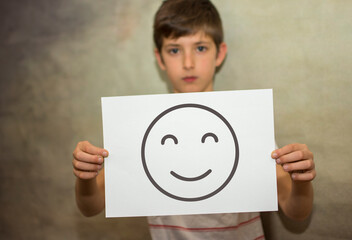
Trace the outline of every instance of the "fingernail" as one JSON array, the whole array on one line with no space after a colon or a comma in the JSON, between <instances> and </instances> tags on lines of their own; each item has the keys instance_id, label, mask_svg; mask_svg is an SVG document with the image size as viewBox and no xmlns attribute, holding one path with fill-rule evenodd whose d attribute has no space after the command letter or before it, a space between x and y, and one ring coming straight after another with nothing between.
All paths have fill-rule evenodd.
<instances>
[{"instance_id":1,"label":"fingernail","mask_svg":"<svg viewBox=\"0 0 352 240\"><path fill-rule=\"evenodd\" d=\"M103 160L100 156L98 159L99 164L100 163L104 162L103 161Z\"/></svg>"},{"instance_id":2,"label":"fingernail","mask_svg":"<svg viewBox=\"0 0 352 240\"><path fill-rule=\"evenodd\" d=\"M281 164L281 162L280 158L277 158L276 160L277 164Z\"/></svg>"},{"instance_id":3,"label":"fingernail","mask_svg":"<svg viewBox=\"0 0 352 240\"><path fill-rule=\"evenodd\" d=\"M275 158L279 155L275 152L274 151L272 155L273 157L274 158Z\"/></svg>"},{"instance_id":4,"label":"fingernail","mask_svg":"<svg viewBox=\"0 0 352 240\"><path fill-rule=\"evenodd\" d=\"M283 165L283 169L286 170L288 170L288 166L287 165Z\"/></svg>"},{"instance_id":5,"label":"fingernail","mask_svg":"<svg viewBox=\"0 0 352 240\"><path fill-rule=\"evenodd\" d=\"M105 150L103 153L104 158L105 157L109 156L108 155L108 154Z\"/></svg>"}]
</instances>

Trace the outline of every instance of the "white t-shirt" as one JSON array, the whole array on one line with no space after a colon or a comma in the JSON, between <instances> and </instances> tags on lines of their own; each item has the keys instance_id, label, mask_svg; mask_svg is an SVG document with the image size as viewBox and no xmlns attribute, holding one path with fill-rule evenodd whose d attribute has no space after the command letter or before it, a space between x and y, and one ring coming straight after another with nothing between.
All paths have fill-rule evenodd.
<instances>
[{"instance_id":1,"label":"white t-shirt","mask_svg":"<svg viewBox=\"0 0 352 240\"><path fill-rule=\"evenodd\" d=\"M172 216L166 216L148 217L148 219L151 235L153 240L182 240L186 239L197 240L219 239L224 240L254 240L265 239L262 226L260 215L259 213L227 213L225 214L216 214L194 215Z\"/></svg>"}]
</instances>

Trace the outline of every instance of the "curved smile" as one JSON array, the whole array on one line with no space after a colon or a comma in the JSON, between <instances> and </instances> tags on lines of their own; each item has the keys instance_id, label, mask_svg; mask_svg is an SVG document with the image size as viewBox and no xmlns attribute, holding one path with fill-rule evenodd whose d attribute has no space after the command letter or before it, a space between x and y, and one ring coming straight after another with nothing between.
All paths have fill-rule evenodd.
<instances>
[{"instance_id":1,"label":"curved smile","mask_svg":"<svg viewBox=\"0 0 352 240\"><path fill-rule=\"evenodd\" d=\"M208 176L212 171L210 168L209 170L202 174L202 175L195 177L184 177L180 175L179 175L173 171L170 172L171 175L180 180L187 181L197 181L202 179Z\"/></svg>"}]
</instances>

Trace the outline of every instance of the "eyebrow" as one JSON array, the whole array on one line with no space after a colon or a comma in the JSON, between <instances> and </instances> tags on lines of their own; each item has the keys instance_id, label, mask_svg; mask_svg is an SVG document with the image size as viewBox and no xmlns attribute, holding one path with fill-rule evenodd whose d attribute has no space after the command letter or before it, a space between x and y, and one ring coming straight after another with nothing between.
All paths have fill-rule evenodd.
<instances>
[{"instance_id":1,"label":"eyebrow","mask_svg":"<svg viewBox=\"0 0 352 240\"><path fill-rule=\"evenodd\" d=\"M210 44L210 41L200 41L195 43L196 45L203 44Z\"/></svg>"},{"instance_id":2,"label":"eyebrow","mask_svg":"<svg viewBox=\"0 0 352 240\"><path fill-rule=\"evenodd\" d=\"M174 44L173 43L165 45L165 47L177 47L181 45L179 44Z\"/></svg>"},{"instance_id":3,"label":"eyebrow","mask_svg":"<svg viewBox=\"0 0 352 240\"><path fill-rule=\"evenodd\" d=\"M193 45L208 44L210 44L210 41L197 41L199 42L195 42ZM180 44L174 43L170 43L170 44L165 45L165 47L178 47L182 45Z\"/></svg>"}]
</instances>

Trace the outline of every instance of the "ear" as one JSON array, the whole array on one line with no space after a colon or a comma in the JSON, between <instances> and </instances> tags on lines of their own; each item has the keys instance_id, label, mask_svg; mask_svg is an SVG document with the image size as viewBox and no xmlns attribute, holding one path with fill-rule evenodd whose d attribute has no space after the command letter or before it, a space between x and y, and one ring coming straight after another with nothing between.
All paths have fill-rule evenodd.
<instances>
[{"instance_id":1,"label":"ear","mask_svg":"<svg viewBox=\"0 0 352 240\"><path fill-rule=\"evenodd\" d=\"M158 64L161 70L165 70L166 69L162 58L161 53L157 50L159 49L155 48L154 51L155 56Z\"/></svg>"},{"instance_id":2,"label":"ear","mask_svg":"<svg viewBox=\"0 0 352 240\"><path fill-rule=\"evenodd\" d=\"M219 67L221 65L225 58L227 53L227 47L226 43L222 42L219 46L219 49L217 54L216 63L216 67Z\"/></svg>"}]
</instances>

